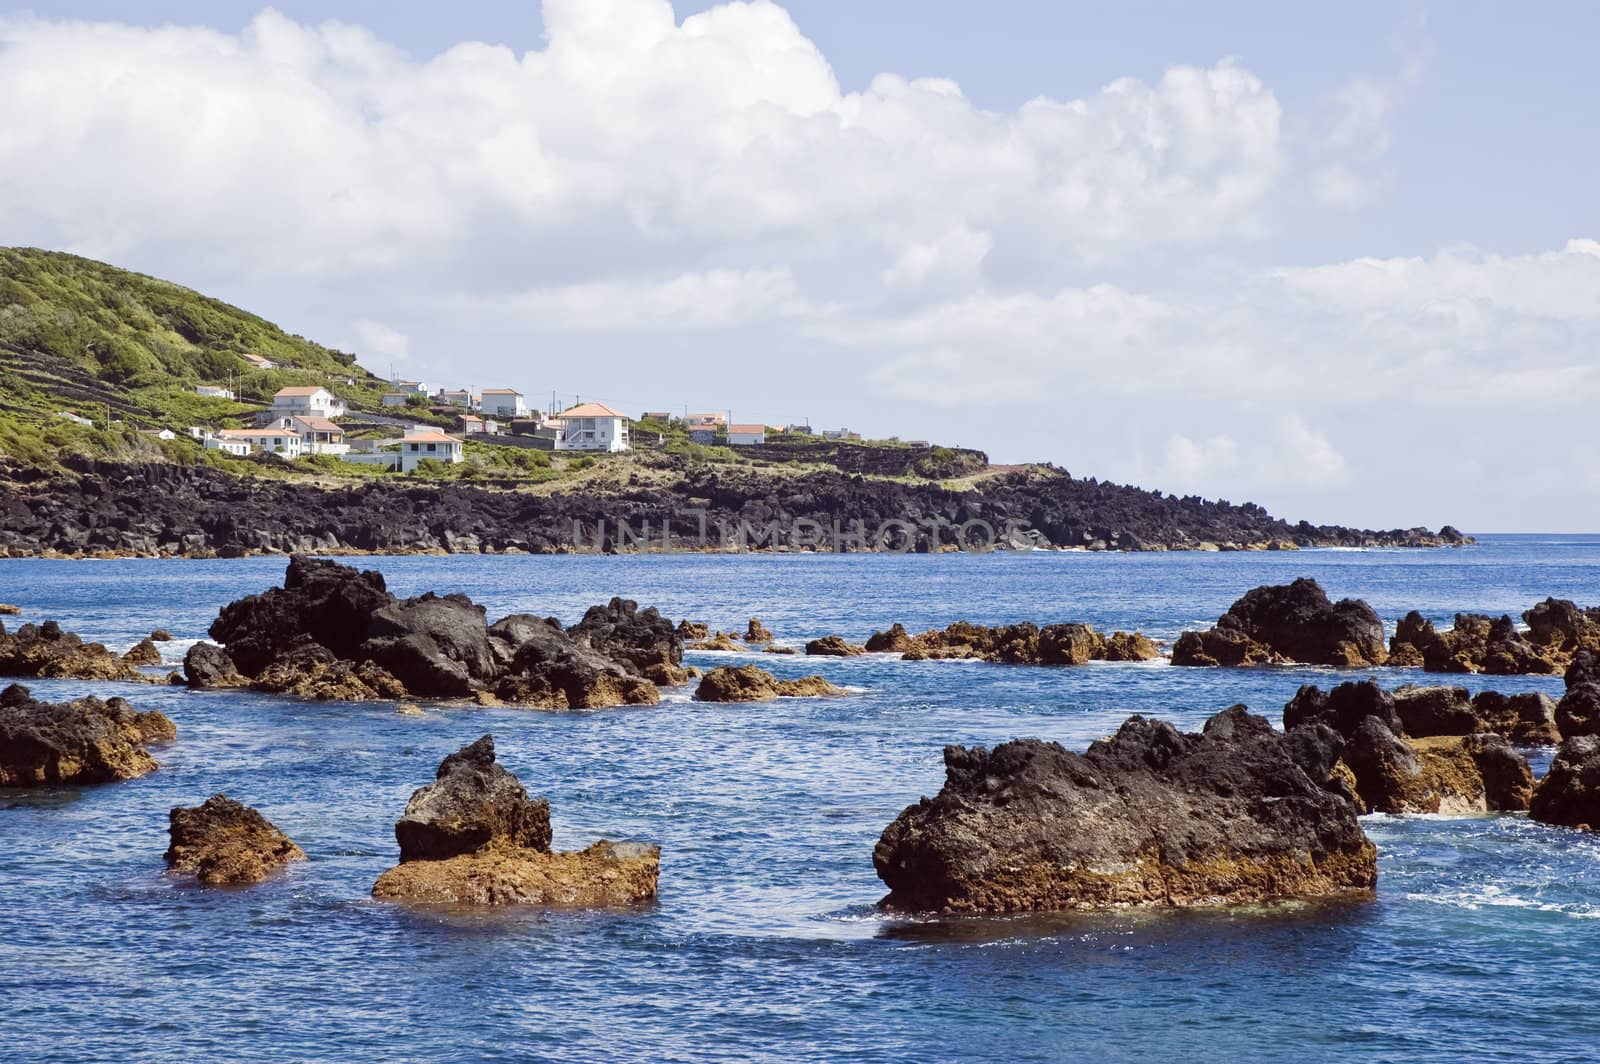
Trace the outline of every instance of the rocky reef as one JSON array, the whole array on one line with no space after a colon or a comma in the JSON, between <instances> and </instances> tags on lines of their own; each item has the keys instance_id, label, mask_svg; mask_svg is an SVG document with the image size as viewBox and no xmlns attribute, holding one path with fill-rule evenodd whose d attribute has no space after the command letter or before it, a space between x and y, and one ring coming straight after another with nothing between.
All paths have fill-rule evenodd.
<instances>
[{"instance_id":1,"label":"rocky reef","mask_svg":"<svg viewBox=\"0 0 1600 1064\"><path fill-rule=\"evenodd\" d=\"M815 675L796 679L780 680L769 672L755 665L741 666L723 666L713 669L702 678L696 690L696 700L707 702L760 702L771 701L781 697L828 697L845 695L846 691Z\"/></svg>"},{"instance_id":2,"label":"rocky reef","mask_svg":"<svg viewBox=\"0 0 1600 1064\"><path fill-rule=\"evenodd\" d=\"M885 830L872 855L878 874L890 889L883 905L894 910L963 913L1106 909L1127 906L1191 906L1371 894L1377 880L1376 851L1359 826L1355 802L1328 778L1336 751L1327 744L1295 742L1238 705L1209 719L1199 734L1182 734L1169 724L1136 716L1081 755L1040 739L1012 740L993 749L946 747L946 783L938 795L908 808Z\"/></svg>"},{"instance_id":3,"label":"rocky reef","mask_svg":"<svg viewBox=\"0 0 1600 1064\"><path fill-rule=\"evenodd\" d=\"M874 653L898 653L906 660L970 659L996 663L1038 665L1080 665L1092 660L1127 661L1159 658L1161 652L1154 642L1139 633L1115 632L1108 636L1085 624L1051 624L1040 626L1030 622L1009 625L987 626L958 621L941 630L930 630L912 637L898 621L889 630L874 633L866 642L864 650Z\"/></svg>"},{"instance_id":4,"label":"rocky reef","mask_svg":"<svg viewBox=\"0 0 1600 1064\"><path fill-rule=\"evenodd\" d=\"M1600 735L1586 734L1567 738L1560 746L1547 774L1539 783L1530 806L1531 819L1550 824L1594 830L1600 829Z\"/></svg>"},{"instance_id":5,"label":"rocky reef","mask_svg":"<svg viewBox=\"0 0 1600 1064\"><path fill-rule=\"evenodd\" d=\"M1600 651L1600 608L1583 608L1568 600L1549 598L1521 613L1527 631L1520 631L1508 614L1497 618L1477 613L1456 613L1452 629L1440 631L1417 611L1409 612L1400 622L1390 644L1391 663L1419 666L1431 672L1492 674L1497 675L1554 674L1562 671L1579 653Z\"/></svg>"},{"instance_id":6,"label":"rocky reef","mask_svg":"<svg viewBox=\"0 0 1600 1064\"><path fill-rule=\"evenodd\" d=\"M659 848L651 845L600 841L578 852L552 852L548 801L530 798L517 778L497 763L492 735L486 735L443 759L434 782L415 791L395 829L402 863L380 875L371 893L379 899L440 904L520 905L572 907L605 907L635 904L655 897L659 872Z\"/></svg>"},{"instance_id":7,"label":"rocky reef","mask_svg":"<svg viewBox=\"0 0 1600 1064\"><path fill-rule=\"evenodd\" d=\"M808 641L804 647L804 653L809 656L844 657L854 657L867 653L864 647L849 643L838 635L830 635Z\"/></svg>"},{"instance_id":8,"label":"rocky reef","mask_svg":"<svg viewBox=\"0 0 1600 1064\"><path fill-rule=\"evenodd\" d=\"M124 656L119 656L98 642L85 642L77 634L65 630L55 621L47 620L40 624L23 624L10 634L0 623L0 677L79 679L127 682L160 682L157 678L140 671L139 664L159 664L161 657L154 644L146 640Z\"/></svg>"},{"instance_id":9,"label":"rocky reef","mask_svg":"<svg viewBox=\"0 0 1600 1064\"><path fill-rule=\"evenodd\" d=\"M0 460L0 492L10 500L0 511L0 555L140 556L236 556L253 553L384 552L558 552L579 549L620 550L617 521L637 530L648 520L654 544L668 528L676 546L717 548L720 528L794 526L803 519L826 529L863 527L869 535L887 522L905 522L917 530L911 547L919 552L954 548L967 522L981 519L997 531L996 543L1112 550L1231 550L1315 546L1449 546L1469 541L1453 528L1376 531L1280 521L1255 504L1235 505L1111 484L1046 466L994 473L966 491L828 470L795 475L695 462L669 455L652 456L658 475L640 483L537 494L461 484L421 485L396 479L331 488L313 482L243 477L202 465L109 462L66 455L57 471ZM1030 534L1007 536L1010 527Z\"/></svg>"},{"instance_id":10,"label":"rocky reef","mask_svg":"<svg viewBox=\"0 0 1600 1064\"><path fill-rule=\"evenodd\" d=\"M1287 585L1266 585L1250 590L1230 607L1207 632L1184 631L1174 645L1171 664L1187 666L1242 666L1301 663L1353 668L1380 665L1386 661L1383 623L1366 602L1349 598L1333 603L1315 579L1300 578Z\"/></svg>"},{"instance_id":11,"label":"rocky reef","mask_svg":"<svg viewBox=\"0 0 1600 1064\"><path fill-rule=\"evenodd\" d=\"M1410 689L1394 695L1368 680L1340 684L1326 692L1313 685L1303 686L1283 710L1283 724L1290 742L1320 746L1331 754L1328 781L1348 788L1363 812L1404 813L1472 813L1527 810L1534 782L1530 766L1506 736L1481 730L1485 722L1471 712L1472 702L1463 714L1450 689ZM1410 733L1405 722L1409 718L1423 734Z\"/></svg>"},{"instance_id":12,"label":"rocky reef","mask_svg":"<svg viewBox=\"0 0 1600 1064\"><path fill-rule=\"evenodd\" d=\"M96 783L137 778L159 767L145 747L172 741L177 733L172 721L157 711L137 711L120 697L105 701L91 697L64 703L48 703L35 700L27 688L13 683L0 693L0 786L23 787L43 785Z\"/></svg>"},{"instance_id":13,"label":"rocky reef","mask_svg":"<svg viewBox=\"0 0 1600 1064\"><path fill-rule=\"evenodd\" d=\"M1564 673L1565 692L1555 707L1555 718L1559 734L1563 737L1590 735L1600 735L1600 656L1586 650L1575 655Z\"/></svg>"},{"instance_id":14,"label":"rocky reef","mask_svg":"<svg viewBox=\"0 0 1600 1064\"><path fill-rule=\"evenodd\" d=\"M1405 685L1392 692L1394 705L1405 734L1413 738L1484 733L1497 734L1520 746L1556 745L1561 737L1556 720L1556 702L1541 692L1526 692L1509 695L1485 690L1473 696L1463 687Z\"/></svg>"},{"instance_id":15,"label":"rocky reef","mask_svg":"<svg viewBox=\"0 0 1600 1064\"><path fill-rule=\"evenodd\" d=\"M226 605L208 632L221 646L198 644L185 657L187 681L195 687L239 686L318 699L474 698L483 701L553 709L655 704L660 699L657 684L687 682L681 665L683 644L672 624L654 610L620 599L590 609L578 624L564 630L556 619L517 613L489 624L483 607L460 594L429 594L402 600L387 591L382 574L297 555L289 563L283 586Z\"/></svg>"},{"instance_id":16,"label":"rocky reef","mask_svg":"<svg viewBox=\"0 0 1600 1064\"><path fill-rule=\"evenodd\" d=\"M192 872L200 883L211 885L240 885L261 882L283 865L305 859L304 851L259 812L219 793L196 807L174 807L169 814L170 845L163 858L173 871Z\"/></svg>"}]
</instances>

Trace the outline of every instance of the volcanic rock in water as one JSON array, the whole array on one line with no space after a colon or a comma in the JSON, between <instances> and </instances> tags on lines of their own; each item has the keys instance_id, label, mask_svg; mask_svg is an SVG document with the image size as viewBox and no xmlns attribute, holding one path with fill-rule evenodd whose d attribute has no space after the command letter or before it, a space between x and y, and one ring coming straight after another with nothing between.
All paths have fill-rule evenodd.
<instances>
[{"instance_id":1,"label":"volcanic rock in water","mask_svg":"<svg viewBox=\"0 0 1600 1064\"><path fill-rule=\"evenodd\" d=\"M1405 735L1415 738L1444 735L1467 735L1482 731L1476 709L1468 691L1461 687L1405 685L1393 692L1392 700Z\"/></svg>"},{"instance_id":2,"label":"volcanic rock in water","mask_svg":"<svg viewBox=\"0 0 1600 1064\"><path fill-rule=\"evenodd\" d=\"M1558 667L1550 649L1536 645L1516 630L1509 615L1496 619L1482 614L1462 613L1455 616L1453 629L1442 633L1418 612L1412 611L1401 620L1390 644L1392 655L1407 664L1420 664L1426 671L1458 673L1483 673L1501 675L1554 673Z\"/></svg>"},{"instance_id":3,"label":"volcanic rock in water","mask_svg":"<svg viewBox=\"0 0 1600 1064\"><path fill-rule=\"evenodd\" d=\"M557 709L656 704L660 693L651 677L678 684L688 680L680 665L683 645L673 626L656 612L620 598L592 609L568 632L554 620L518 613L488 626L483 608L461 594L426 594L401 601L387 591L381 575L299 555L291 559L283 586L228 604L211 627L211 635L227 648L192 649L185 666L195 686L227 686L245 682L257 690L321 699L386 700L414 697L456 698Z\"/></svg>"},{"instance_id":4,"label":"volcanic rock in water","mask_svg":"<svg viewBox=\"0 0 1600 1064\"><path fill-rule=\"evenodd\" d=\"M548 852L551 838L548 801L530 799L517 777L496 763L493 737L486 735L445 758L438 767L435 781L415 791L395 829L402 861L435 860L476 852L491 844Z\"/></svg>"},{"instance_id":5,"label":"volcanic rock in water","mask_svg":"<svg viewBox=\"0 0 1600 1064\"><path fill-rule=\"evenodd\" d=\"M847 642L841 637L834 634L806 642L804 649L805 655L813 656L850 657L866 654L865 648Z\"/></svg>"},{"instance_id":6,"label":"volcanic rock in water","mask_svg":"<svg viewBox=\"0 0 1600 1064\"><path fill-rule=\"evenodd\" d=\"M779 680L769 672L754 665L741 666L724 666L711 670L701 681L696 690L696 699L706 702L759 702L770 701L780 697L831 697L847 693L818 675L789 680Z\"/></svg>"},{"instance_id":7,"label":"volcanic rock in water","mask_svg":"<svg viewBox=\"0 0 1600 1064\"><path fill-rule=\"evenodd\" d=\"M686 644L692 641L708 639L712 635L709 626L702 622L693 622L686 619L679 622L676 631L680 639Z\"/></svg>"},{"instance_id":8,"label":"volcanic rock in water","mask_svg":"<svg viewBox=\"0 0 1600 1064\"><path fill-rule=\"evenodd\" d=\"M632 667L635 673L661 685L678 686L687 681L682 669L684 641L672 624L653 607L640 610L635 601L613 597L607 605L591 607L580 622L567 630L567 634L609 658Z\"/></svg>"},{"instance_id":9,"label":"volcanic rock in water","mask_svg":"<svg viewBox=\"0 0 1600 1064\"><path fill-rule=\"evenodd\" d=\"M65 703L47 703L34 700L27 688L13 683L0 693L0 786L19 787L56 784L95 783L139 777L159 767L144 746L173 741L177 732L171 721L158 711L138 712L120 697L104 701L91 697Z\"/></svg>"},{"instance_id":10,"label":"volcanic rock in water","mask_svg":"<svg viewBox=\"0 0 1600 1064\"><path fill-rule=\"evenodd\" d=\"M1477 731L1498 734L1518 745L1555 746L1561 741L1556 714L1556 702L1543 692L1523 692L1509 696L1495 691L1484 691L1473 697L1472 706L1479 723Z\"/></svg>"},{"instance_id":11,"label":"volcanic rock in water","mask_svg":"<svg viewBox=\"0 0 1600 1064\"><path fill-rule=\"evenodd\" d=\"M1297 662L1355 668L1384 664L1383 622L1366 602L1349 598L1333 603L1315 580L1302 577L1287 585L1270 585L1254 588L1234 603L1209 632L1184 632L1174 646L1173 665L1254 665L1281 662Z\"/></svg>"},{"instance_id":12,"label":"volcanic rock in water","mask_svg":"<svg viewBox=\"0 0 1600 1064\"><path fill-rule=\"evenodd\" d=\"M1530 818L1544 823L1595 830L1600 827L1600 735L1585 734L1569 737L1562 742L1547 774L1538 784L1530 808Z\"/></svg>"},{"instance_id":13,"label":"volcanic rock in water","mask_svg":"<svg viewBox=\"0 0 1600 1064\"><path fill-rule=\"evenodd\" d=\"M874 851L874 866L891 891L883 903L891 909L956 913L1109 908L1132 905L1184 906L1371 893L1377 880L1375 849L1361 830L1353 802L1325 784L1329 751L1313 743L1293 744L1261 718L1238 705L1209 719L1201 734L1181 734L1169 724L1136 716L1081 756L1039 739L1014 740L993 749L946 747L947 780L939 795L908 808L885 830Z\"/></svg>"},{"instance_id":14,"label":"volcanic rock in water","mask_svg":"<svg viewBox=\"0 0 1600 1064\"><path fill-rule=\"evenodd\" d=\"M1363 681L1342 683L1325 692L1315 685L1303 685L1283 710L1283 726L1286 731L1314 722L1325 724L1347 739L1351 738L1362 721L1369 716L1375 717L1390 731L1400 733L1403 728L1394 697L1371 679Z\"/></svg>"},{"instance_id":15,"label":"volcanic rock in water","mask_svg":"<svg viewBox=\"0 0 1600 1064\"><path fill-rule=\"evenodd\" d=\"M1588 651L1577 653L1564 673L1565 692L1555 708L1555 717L1560 735L1564 737L1600 734L1600 656Z\"/></svg>"},{"instance_id":16,"label":"volcanic rock in water","mask_svg":"<svg viewBox=\"0 0 1600 1064\"><path fill-rule=\"evenodd\" d=\"M170 845L164 856L166 863L175 871L194 872L199 882L211 885L256 884L287 862L305 860L305 852L256 810L218 793L195 808L174 807L169 814Z\"/></svg>"},{"instance_id":17,"label":"volcanic rock in water","mask_svg":"<svg viewBox=\"0 0 1600 1064\"><path fill-rule=\"evenodd\" d=\"M1132 633L1117 631L1107 637L1103 658L1108 661L1143 661L1156 660L1162 656L1160 649L1155 642L1137 631Z\"/></svg>"},{"instance_id":18,"label":"volcanic rock in water","mask_svg":"<svg viewBox=\"0 0 1600 1064\"><path fill-rule=\"evenodd\" d=\"M516 777L495 763L493 738L487 735L446 758L439 767L435 782L415 792L395 830L401 846L401 864L381 874L373 889L374 897L412 902L595 907L633 904L655 897L659 870L659 847L602 840L579 852L550 851L549 805L544 799L530 799Z\"/></svg>"},{"instance_id":19,"label":"volcanic rock in water","mask_svg":"<svg viewBox=\"0 0 1600 1064\"><path fill-rule=\"evenodd\" d=\"M1140 633L1115 632L1108 637L1086 624L1062 623L1039 626L1030 622L1011 625L987 626L958 621L941 630L931 630L912 637L898 621L889 630L872 634L863 648L868 652L898 652L907 660L973 659L996 663L1057 666L1080 665L1092 660L1147 660L1161 656L1158 648Z\"/></svg>"},{"instance_id":20,"label":"volcanic rock in water","mask_svg":"<svg viewBox=\"0 0 1600 1064\"><path fill-rule=\"evenodd\" d=\"M744 642L752 644L763 645L772 643L775 637L762 623L759 618L751 617L748 622L746 631L743 637Z\"/></svg>"},{"instance_id":21,"label":"volcanic rock in water","mask_svg":"<svg viewBox=\"0 0 1600 1064\"><path fill-rule=\"evenodd\" d=\"M11 634L0 625L0 677L81 679L129 682L159 682L156 678L142 672L133 661L125 660L97 642L85 643L77 634L63 629L52 619L39 624L24 624Z\"/></svg>"},{"instance_id":22,"label":"volcanic rock in water","mask_svg":"<svg viewBox=\"0 0 1600 1064\"><path fill-rule=\"evenodd\" d=\"M22 612L21 608L13 604L4 603L0 603L0 615L17 615Z\"/></svg>"},{"instance_id":23,"label":"volcanic rock in water","mask_svg":"<svg viewBox=\"0 0 1600 1064\"><path fill-rule=\"evenodd\" d=\"M167 629L155 629L150 634L148 638L154 642L165 642L172 641L173 637Z\"/></svg>"},{"instance_id":24,"label":"volcanic rock in water","mask_svg":"<svg viewBox=\"0 0 1600 1064\"><path fill-rule=\"evenodd\" d=\"M1522 617L1529 629L1527 640L1540 649L1543 654L1557 662L1570 662L1572 656L1583 650L1600 651L1600 607L1583 608L1568 600L1548 598L1523 613Z\"/></svg>"},{"instance_id":25,"label":"volcanic rock in water","mask_svg":"<svg viewBox=\"0 0 1600 1064\"><path fill-rule=\"evenodd\" d=\"M229 688L246 686L250 681L238 671L227 651L216 644L201 642L191 647L185 655L184 670L189 686L197 688Z\"/></svg>"},{"instance_id":26,"label":"volcanic rock in water","mask_svg":"<svg viewBox=\"0 0 1600 1064\"><path fill-rule=\"evenodd\" d=\"M159 665L162 661L160 650L150 638L145 638L122 655L122 661L135 666L152 665Z\"/></svg>"}]
</instances>

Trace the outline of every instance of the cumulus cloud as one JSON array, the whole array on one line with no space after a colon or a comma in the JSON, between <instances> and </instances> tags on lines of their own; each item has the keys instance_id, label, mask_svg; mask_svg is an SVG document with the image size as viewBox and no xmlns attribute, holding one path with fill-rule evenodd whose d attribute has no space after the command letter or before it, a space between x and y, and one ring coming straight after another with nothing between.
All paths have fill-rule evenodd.
<instances>
[{"instance_id":1,"label":"cumulus cloud","mask_svg":"<svg viewBox=\"0 0 1600 1064\"><path fill-rule=\"evenodd\" d=\"M799 294L791 272L785 268L746 271L713 270L657 280L635 279L593 282L488 296L461 295L448 304L461 318L481 320L487 314L513 325L573 332L602 332L723 329L776 318L797 317L815 310Z\"/></svg>"},{"instance_id":2,"label":"cumulus cloud","mask_svg":"<svg viewBox=\"0 0 1600 1064\"><path fill-rule=\"evenodd\" d=\"M418 62L356 26L300 24L269 8L238 34L171 26L152 28L19 18L0 20L0 95L9 105L0 136L0 229L31 241L112 258L203 263L209 276L407 272L422 262L469 271L478 285L505 277L485 264L514 263L513 283L570 284L613 273L622 261L654 273L751 265L727 261L730 246L765 242L794 257L856 248L884 257L900 279L916 280L919 246L958 268L973 252L948 242L981 238L1098 261L1144 246L1258 229L1282 164L1279 102L1257 77L1233 63L1169 70L1153 83L1123 78L1082 99L1038 98L1007 114L976 108L952 81L881 75L864 92L843 92L827 61L780 6L764 0L728 4L676 21L668 0L545 0L546 47L526 54L471 42Z\"/></svg>"}]
</instances>

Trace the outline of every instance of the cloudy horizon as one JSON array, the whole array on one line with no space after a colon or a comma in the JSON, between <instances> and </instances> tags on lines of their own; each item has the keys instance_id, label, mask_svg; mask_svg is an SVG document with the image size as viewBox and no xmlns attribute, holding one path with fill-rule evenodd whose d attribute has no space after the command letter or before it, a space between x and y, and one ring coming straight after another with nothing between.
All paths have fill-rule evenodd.
<instances>
[{"instance_id":1,"label":"cloudy horizon","mask_svg":"<svg viewBox=\"0 0 1600 1064\"><path fill-rule=\"evenodd\" d=\"M1585 184L1595 158L1572 109L1596 76L1576 60L1598 16L1574 4L1569 18L1510 21L1510 7L1361 4L1296 21L1235 3L1208 14L1151 2L1083 29L1086 8L1005 1L985 10L892 0L852 21L848 5L590 0L466 3L421 17L361 1L256 5L167 0L136 25L102 2L64 0L29 12L0 6L0 242L67 250L180 282L358 356L367 367L449 386L516 386L536 399L600 399L629 411L692 408L981 448L997 462L1052 461L1076 474L1262 505L1283 518L1382 527L1455 524L1469 531L1581 531L1600 527L1600 453L1584 413L1600 394L1600 224Z\"/></svg>"}]
</instances>

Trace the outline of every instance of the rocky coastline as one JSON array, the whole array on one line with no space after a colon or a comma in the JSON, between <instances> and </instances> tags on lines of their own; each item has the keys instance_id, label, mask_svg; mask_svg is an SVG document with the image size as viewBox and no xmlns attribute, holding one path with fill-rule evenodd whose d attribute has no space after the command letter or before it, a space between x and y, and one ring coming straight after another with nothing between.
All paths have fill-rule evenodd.
<instances>
[{"instance_id":1,"label":"rocky coastline","mask_svg":"<svg viewBox=\"0 0 1600 1064\"><path fill-rule=\"evenodd\" d=\"M0 462L0 557L235 557L259 554L476 553L658 550L664 543L674 550L866 549L880 529L893 529L892 548L925 551L1046 547L1094 550L1260 550L1342 546L1456 547L1471 541L1453 528L1374 531L1282 521L1254 504L1233 505L1078 478L1046 466L997 473L968 488L880 479L832 470L785 476L751 468L698 466L663 455L665 478L640 483L542 493L512 486L369 483L331 488L308 482L242 477L205 466L113 462L65 456L63 472ZM730 546L729 532L750 529Z\"/></svg>"}]
</instances>

